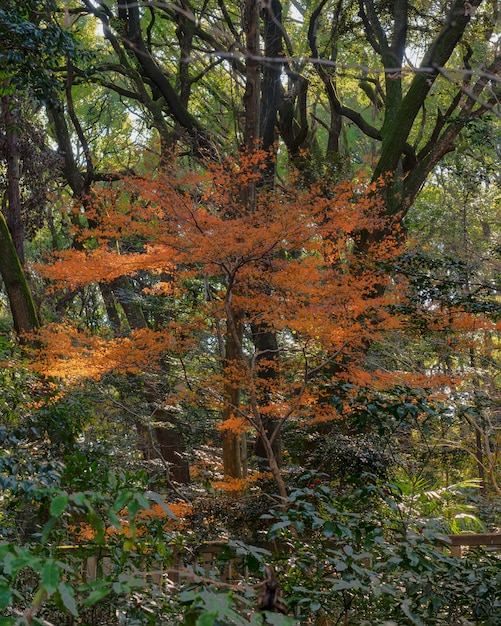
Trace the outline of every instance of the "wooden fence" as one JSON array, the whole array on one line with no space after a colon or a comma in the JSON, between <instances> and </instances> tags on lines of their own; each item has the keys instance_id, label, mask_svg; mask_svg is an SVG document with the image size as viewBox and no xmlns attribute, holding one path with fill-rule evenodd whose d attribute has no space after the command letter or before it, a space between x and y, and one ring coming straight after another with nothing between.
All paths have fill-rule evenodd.
<instances>
[{"instance_id":1,"label":"wooden fence","mask_svg":"<svg viewBox=\"0 0 501 626\"><path fill-rule=\"evenodd\" d=\"M228 546L223 543L216 542L201 545L191 550L174 550L170 559L170 566L166 569L161 562L145 555L145 561L135 573L139 577L143 577L146 582L162 586L181 582L186 583L199 581L203 577L208 577L215 568L219 570L221 582L230 582L245 579L249 573L244 559L241 555L222 558L223 554L228 551ZM83 558L81 571L83 579L88 582L110 574L113 570L113 561L106 549L100 552Z\"/></svg>"},{"instance_id":2,"label":"wooden fence","mask_svg":"<svg viewBox=\"0 0 501 626\"><path fill-rule=\"evenodd\" d=\"M461 557L463 552L463 548L485 546L497 550L501 550L501 533L471 533L467 534L449 535L450 543L446 541L446 545L450 550L453 556Z\"/></svg>"},{"instance_id":3,"label":"wooden fence","mask_svg":"<svg viewBox=\"0 0 501 626\"><path fill-rule=\"evenodd\" d=\"M161 563L152 559L148 559L149 565L137 571L137 576L143 576L146 581L162 586L166 583L193 582L204 576L208 576L215 568L219 569L219 581L228 582L244 579L249 575L243 556L236 556L221 558L224 553L228 551L228 546L223 543L217 542L200 545L190 550L174 551L169 568L164 568ZM463 555L465 548L482 546L495 550L501 550L501 533L471 533L447 536L443 541L442 548L450 550L452 556L459 557ZM113 566L110 556L103 550L101 554L94 554L83 559L82 566L82 577L88 582L111 573Z\"/></svg>"}]
</instances>

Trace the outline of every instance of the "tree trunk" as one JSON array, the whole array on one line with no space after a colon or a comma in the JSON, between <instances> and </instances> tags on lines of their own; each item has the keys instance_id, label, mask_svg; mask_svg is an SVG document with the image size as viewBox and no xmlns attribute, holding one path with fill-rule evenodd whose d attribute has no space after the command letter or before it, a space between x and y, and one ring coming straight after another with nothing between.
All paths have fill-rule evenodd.
<instances>
[{"instance_id":1,"label":"tree trunk","mask_svg":"<svg viewBox=\"0 0 501 626\"><path fill-rule=\"evenodd\" d=\"M253 341L257 354L255 361L256 370L256 385L260 393L259 401L261 406L266 406L270 401L270 396L269 392L270 384L276 377L277 373L275 364L278 358L278 345L276 332L262 325L253 325L252 331ZM262 436L258 434L254 450L257 457L261 469L268 469L265 465L268 461L269 454ZM269 417L262 417L261 419L265 434L268 441L272 436L278 424L277 418ZM271 447L277 466L280 467L282 462L281 437L278 434L273 441ZM263 390L259 390L261 380Z\"/></svg>"},{"instance_id":2,"label":"tree trunk","mask_svg":"<svg viewBox=\"0 0 501 626\"><path fill-rule=\"evenodd\" d=\"M244 139L244 147L248 152L252 152L256 147L256 143L259 137L260 103L260 71L257 59L260 47L259 10L259 4L254 0L246 0L244 8L245 17L244 21L246 41L246 76L245 91L243 99L245 114Z\"/></svg>"},{"instance_id":3,"label":"tree trunk","mask_svg":"<svg viewBox=\"0 0 501 626\"><path fill-rule=\"evenodd\" d=\"M276 61L283 53L282 40L283 36L282 17L282 6L278 0L272 0L263 11L264 33L264 53L266 58L273 59L273 62L263 62L262 76L263 74L262 84L260 132L262 140L262 146L265 151L272 152L277 136L276 131L278 110L283 96L283 89L281 81L282 64ZM261 183L270 187L274 184L275 170L275 159L269 158Z\"/></svg>"},{"instance_id":4,"label":"tree trunk","mask_svg":"<svg viewBox=\"0 0 501 626\"><path fill-rule=\"evenodd\" d=\"M153 413L151 419L153 426L149 428L149 434L148 441L142 440L148 445L150 458L161 458L167 467L167 482L173 481L184 484L190 483L189 465L187 455L186 445L176 413L176 408L162 406L157 400L154 388L147 385L144 395L153 408ZM137 431L141 436L141 428Z\"/></svg>"},{"instance_id":5,"label":"tree trunk","mask_svg":"<svg viewBox=\"0 0 501 626\"><path fill-rule=\"evenodd\" d=\"M242 358L241 343L243 332L243 314L230 309L228 313L224 360L223 367L228 369L225 379L224 390L224 396L225 406L222 413L223 424L239 411L240 399L240 388L238 378L235 372L239 367ZM222 444L224 475L230 478L243 478L242 450L241 443L242 435L234 432L229 428L222 428Z\"/></svg>"},{"instance_id":6,"label":"tree trunk","mask_svg":"<svg viewBox=\"0 0 501 626\"><path fill-rule=\"evenodd\" d=\"M14 328L21 341L25 341L24 336L40 326L37 313L30 290L4 215L0 211L0 273L5 284L13 319Z\"/></svg>"},{"instance_id":7,"label":"tree trunk","mask_svg":"<svg viewBox=\"0 0 501 626\"><path fill-rule=\"evenodd\" d=\"M392 115L391 124L385 128L382 137L382 145L381 154L373 174L373 181L379 180L381 176L391 175L395 177L397 169L416 117L421 108L439 73L439 68L444 67L461 39L475 8L480 4L482 0L472 0L467 11L463 0L456 0L441 31L424 56L421 64L420 71L415 74L408 90L396 111ZM390 192L388 208L388 214L395 214L402 210L401 200ZM394 184L399 181L394 181L390 186Z\"/></svg>"},{"instance_id":8,"label":"tree trunk","mask_svg":"<svg viewBox=\"0 0 501 626\"><path fill-rule=\"evenodd\" d=\"M156 410L154 418L158 425L155 426L155 433L162 458L168 465L168 479L172 481L184 484L189 484L190 480L189 465L188 461L185 441L181 431L179 423L175 414L171 411L161 408Z\"/></svg>"},{"instance_id":9,"label":"tree trunk","mask_svg":"<svg viewBox=\"0 0 501 626\"><path fill-rule=\"evenodd\" d=\"M21 218L20 197L20 168L17 133L13 111L13 99L9 96L4 96L2 100L3 117L5 128L6 184L6 191L2 203L5 213L0 212L0 273L5 284L13 319L14 328L21 342L25 341L24 335L39 327L39 320L30 289L23 269L24 253L24 236Z\"/></svg>"},{"instance_id":10,"label":"tree trunk","mask_svg":"<svg viewBox=\"0 0 501 626\"><path fill-rule=\"evenodd\" d=\"M6 137L5 144L6 150L7 176L6 193L4 197L3 208L6 219L12 238L20 262L24 267L24 229L21 214L20 183L20 158L19 153L17 123L15 109L15 99L9 96L2 97L3 114Z\"/></svg>"}]
</instances>

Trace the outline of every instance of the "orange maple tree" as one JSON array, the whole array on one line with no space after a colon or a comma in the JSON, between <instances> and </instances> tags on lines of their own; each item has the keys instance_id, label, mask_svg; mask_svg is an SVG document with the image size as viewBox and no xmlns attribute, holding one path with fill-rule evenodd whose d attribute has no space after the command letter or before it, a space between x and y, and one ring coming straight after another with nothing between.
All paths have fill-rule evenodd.
<instances>
[{"instance_id":1,"label":"orange maple tree","mask_svg":"<svg viewBox=\"0 0 501 626\"><path fill-rule=\"evenodd\" d=\"M286 420L308 423L339 418L334 407L325 400L325 376L369 376L359 365L367 344L400 323L385 307L398 296L398 289L384 272L384 262L396 255L400 245L390 236L366 248L362 257L356 248L358 234L382 229L382 211L378 210L376 189L361 180L340 183L328 190L321 184L303 190L293 179L275 190L258 189L257 200L251 208L242 199L242 189L259 181L267 157L258 151L214 166L202 174L166 169L151 177L131 177L100 191L86 214L89 226L74 233L82 249L58 252L52 262L35 268L51 282L51 289L77 289L94 282L102 284L123 276L143 275L143 293L167 299L169 310L159 327L132 329L126 336L116 337L109 333L82 332L67 323L49 326L42 332L45 348L37 363L44 373L66 378L100 377L110 371L142 372L168 361L181 378L172 397L164 399L171 404L204 401L223 415L220 425L226 476L237 479L243 477L224 453L236 449L243 433L253 429L263 442L269 467L283 497L286 493L273 444ZM262 354L252 341L251 327L275 334L277 350ZM197 368L188 373L185 365L191 354L196 356ZM264 427L268 417L273 417L273 432Z\"/></svg>"}]
</instances>

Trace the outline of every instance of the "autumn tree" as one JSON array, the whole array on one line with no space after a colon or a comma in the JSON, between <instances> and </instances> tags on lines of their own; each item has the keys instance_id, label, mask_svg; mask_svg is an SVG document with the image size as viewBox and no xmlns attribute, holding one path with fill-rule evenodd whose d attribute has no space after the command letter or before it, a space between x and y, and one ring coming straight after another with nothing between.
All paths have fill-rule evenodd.
<instances>
[{"instance_id":1,"label":"autumn tree","mask_svg":"<svg viewBox=\"0 0 501 626\"><path fill-rule=\"evenodd\" d=\"M170 381L170 392L163 402L187 408L203 399L204 406L221 411L224 418L220 425L227 476L237 478L243 475L234 458L240 434L251 429L261 438L268 465L284 498L286 492L272 444L286 421L301 423L335 419L337 413L324 399L326 381L331 363L343 361L353 376L364 342L395 324L384 308L386 297L367 298L376 283L387 280L377 265L394 254L395 245L391 238L372 248L361 266L353 255L352 230L374 228L374 201L365 185L340 185L330 200L317 188L299 193L292 185L279 193L262 190L252 213L241 205L241 188L249 178L259 178L268 155L256 153L212 168L209 175L180 174L174 170L160 174L153 180L136 178L102 192L89 215L93 226L79 233L83 240L95 243L82 251L70 250L59 253L53 265L37 268L44 276L52 278L57 286L72 289L95 281L112 282L119 276L148 272L143 292L166 299L166 315L158 327L138 329L122 340L79 334L67 327L47 331L45 357L39 362L42 370L66 377L100 377L108 371L156 371ZM271 327L277 336L277 355L260 349L253 338L254 327ZM234 354L227 358L228 335L233 338ZM272 418L276 426L271 433L265 426L267 418ZM235 404L231 389L239 389L239 402Z\"/></svg>"}]
</instances>

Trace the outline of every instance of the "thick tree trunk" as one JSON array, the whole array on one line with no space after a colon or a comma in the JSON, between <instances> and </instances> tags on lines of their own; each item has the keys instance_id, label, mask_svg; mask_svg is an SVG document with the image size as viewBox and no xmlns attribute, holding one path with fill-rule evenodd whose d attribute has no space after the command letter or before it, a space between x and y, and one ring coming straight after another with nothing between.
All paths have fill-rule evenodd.
<instances>
[{"instance_id":1,"label":"thick tree trunk","mask_svg":"<svg viewBox=\"0 0 501 626\"><path fill-rule=\"evenodd\" d=\"M6 190L2 203L5 213L0 212L0 273L4 282L8 297L13 319L14 328L21 341L25 341L24 335L30 333L39 326L38 316L27 280L23 270L24 254L24 235L21 217L20 194L20 164L18 146L18 138L13 110L13 99L6 95L2 100L3 121L5 126Z\"/></svg>"},{"instance_id":2,"label":"thick tree trunk","mask_svg":"<svg viewBox=\"0 0 501 626\"><path fill-rule=\"evenodd\" d=\"M282 6L278 0L272 0L263 11L264 33L264 49L265 57L273 61L264 62L262 72L263 76L262 83L261 114L261 134L263 149L267 151L273 148L276 138L277 115L283 92L281 81L282 64L278 60L283 53L282 40L283 36L282 17ZM274 164L270 163L270 174L274 175Z\"/></svg>"},{"instance_id":3,"label":"thick tree trunk","mask_svg":"<svg viewBox=\"0 0 501 626\"><path fill-rule=\"evenodd\" d=\"M117 303L112 289L109 283L101 283L100 288L101 294L104 302L109 323L112 328L115 332L120 330L121 326L121 320L117 308Z\"/></svg>"},{"instance_id":4,"label":"thick tree trunk","mask_svg":"<svg viewBox=\"0 0 501 626\"><path fill-rule=\"evenodd\" d=\"M155 432L159 448L162 458L168 465L168 479L172 481L184 484L190 483L189 465L187 455L186 445L176 414L165 409L157 409L154 416L155 421L159 424L155 428Z\"/></svg>"},{"instance_id":5,"label":"thick tree trunk","mask_svg":"<svg viewBox=\"0 0 501 626\"><path fill-rule=\"evenodd\" d=\"M257 355L255 360L256 372L256 384L258 388L260 405L265 406L270 403L270 396L269 389L277 375L276 363L279 355L276 332L264 326L254 325L252 329L253 341ZM258 434L254 450L261 468L265 470L268 462L269 452L262 435ZM270 440L278 424L278 420L272 417L262 417L261 420L266 438ZM282 461L281 438L278 434L271 444L271 450L277 466L281 467Z\"/></svg>"},{"instance_id":6,"label":"thick tree trunk","mask_svg":"<svg viewBox=\"0 0 501 626\"><path fill-rule=\"evenodd\" d=\"M381 154L373 174L373 180L377 181L380 177L389 174L394 176L415 120L421 108L439 73L440 68L444 67L461 39L475 9L481 4L481 0L472 0L468 5L468 11L463 0L456 0L441 31L423 58L419 71L415 74L410 86L397 110L392 114L391 125L386 126L382 139L382 145ZM392 198L388 208L389 212L393 214L398 213L401 209L401 204L397 198Z\"/></svg>"},{"instance_id":7,"label":"thick tree trunk","mask_svg":"<svg viewBox=\"0 0 501 626\"><path fill-rule=\"evenodd\" d=\"M16 104L14 99L9 96L5 96L2 100L3 117L6 136L5 144L6 150L7 176L6 193L4 197L3 209L16 251L21 264L24 266L24 229L21 214L20 181L20 158L19 154L17 122L16 118L15 109Z\"/></svg>"},{"instance_id":8,"label":"thick tree trunk","mask_svg":"<svg viewBox=\"0 0 501 626\"><path fill-rule=\"evenodd\" d=\"M13 319L14 328L21 341L25 341L24 336L40 326L37 313L30 290L4 215L0 211L0 273L4 282L8 297Z\"/></svg>"},{"instance_id":9,"label":"thick tree trunk","mask_svg":"<svg viewBox=\"0 0 501 626\"><path fill-rule=\"evenodd\" d=\"M257 58L260 48L259 5L255 0L246 0L244 7L244 20L246 43L246 77L245 90L243 101L245 112L244 141L244 146L249 153L256 148L256 143L259 137L260 103L260 70Z\"/></svg>"},{"instance_id":10,"label":"thick tree trunk","mask_svg":"<svg viewBox=\"0 0 501 626\"><path fill-rule=\"evenodd\" d=\"M154 387L146 385L145 396L153 408L151 420L154 426L138 428L138 433L143 435L143 445L146 444L149 458L161 458L167 469L167 480L185 484L190 483L190 476L186 445L179 422L175 407L167 407L158 402ZM144 438L144 432L147 428L148 436Z\"/></svg>"}]
</instances>

